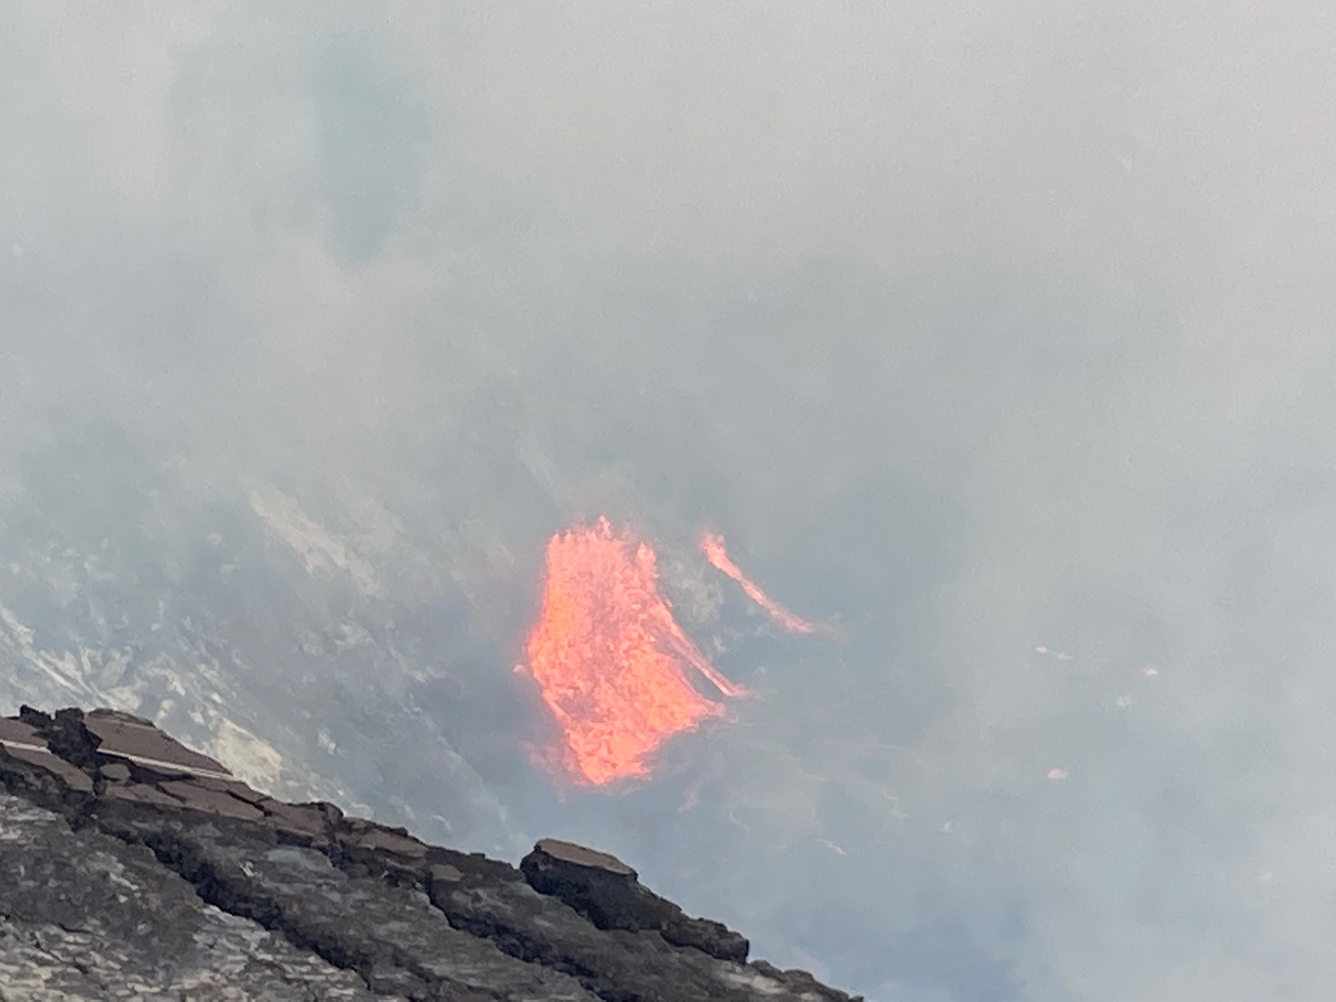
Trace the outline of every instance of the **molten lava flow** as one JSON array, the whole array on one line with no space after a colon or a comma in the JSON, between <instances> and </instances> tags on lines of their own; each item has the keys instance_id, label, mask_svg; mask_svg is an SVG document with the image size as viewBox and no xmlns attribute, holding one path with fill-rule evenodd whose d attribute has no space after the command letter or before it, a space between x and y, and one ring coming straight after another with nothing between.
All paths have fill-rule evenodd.
<instances>
[{"instance_id":1,"label":"molten lava flow","mask_svg":"<svg viewBox=\"0 0 1336 1002\"><path fill-rule=\"evenodd\" d=\"M780 627L790 633L809 634L830 632L830 628L805 621L771 599L756 585L748 579L728 556L723 536L719 534L706 532L700 538L700 548L712 565L739 583L747 595L770 615Z\"/></svg>"},{"instance_id":2,"label":"molten lava flow","mask_svg":"<svg viewBox=\"0 0 1336 1002\"><path fill-rule=\"evenodd\" d=\"M658 593L655 554L647 544L634 542L628 534L616 534L603 517L594 528L581 527L554 536L548 543L546 581L540 616L527 642L528 667L565 734L564 762L572 775L597 785L622 777L648 775L647 758L666 738L697 726L705 717L721 713L723 707L700 694L686 679L684 663L702 672L724 695L737 696L743 691L721 676L675 622L668 602Z\"/></svg>"}]
</instances>

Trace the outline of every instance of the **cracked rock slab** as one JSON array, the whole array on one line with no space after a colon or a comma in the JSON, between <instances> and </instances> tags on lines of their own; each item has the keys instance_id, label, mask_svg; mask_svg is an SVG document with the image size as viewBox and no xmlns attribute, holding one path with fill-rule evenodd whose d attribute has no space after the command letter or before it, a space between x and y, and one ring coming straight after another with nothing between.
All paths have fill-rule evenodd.
<instances>
[{"instance_id":1,"label":"cracked rock slab","mask_svg":"<svg viewBox=\"0 0 1336 1002\"><path fill-rule=\"evenodd\" d=\"M46 999L303 999L392 999L407 1002L752 1002L862 1002L817 982L810 974L747 960L748 940L719 923L691 916L639 883L635 870L608 854L557 840L543 840L518 866L427 844L405 831L346 815L331 803L286 804L253 790L209 757L186 748L141 719L113 711L64 709L50 715L24 706L18 718L0 718L0 1002Z\"/></svg>"},{"instance_id":2,"label":"cracked rock slab","mask_svg":"<svg viewBox=\"0 0 1336 1002\"><path fill-rule=\"evenodd\" d=\"M11 795L0 794L0 1000L7 1002L84 1002L95 999L242 1000L361 1002L378 998L355 973L337 968L254 923L203 903L190 884L158 863L151 852L95 831L71 831L64 818Z\"/></svg>"},{"instance_id":3,"label":"cracked rock slab","mask_svg":"<svg viewBox=\"0 0 1336 1002\"><path fill-rule=\"evenodd\" d=\"M594 1002L596 998L565 973L509 957L493 943L456 929L419 889L393 886L379 877L349 875L336 867L325 853L297 845L282 845L264 829L220 818L202 824L174 817L127 817L118 811L116 816L98 816L99 827L128 841L150 847L159 861L184 876L205 899L231 913L248 917L343 968L357 971L373 990L417 999Z\"/></svg>"}]
</instances>

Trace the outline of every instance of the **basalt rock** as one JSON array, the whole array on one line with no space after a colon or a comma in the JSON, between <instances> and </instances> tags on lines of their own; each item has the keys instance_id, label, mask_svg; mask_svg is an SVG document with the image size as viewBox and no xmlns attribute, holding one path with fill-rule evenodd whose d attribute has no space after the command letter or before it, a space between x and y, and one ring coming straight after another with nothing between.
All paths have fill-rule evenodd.
<instances>
[{"instance_id":1,"label":"basalt rock","mask_svg":"<svg viewBox=\"0 0 1336 1002\"><path fill-rule=\"evenodd\" d=\"M517 869L501 861L425 844L404 830L346 816L331 803L284 804L246 786L218 762L174 741L145 720L111 710L62 710L50 715L24 706L17 718L0 718L0 999L241 999L570 1000L574 1002L674 1002L701 999L850 1002L849 996L817 983L809 974L747 961L748 941L715 921L693 918L640 884L635 870L610 855L555 840L543 840Z\"/></svg>"},{"instance_id":2,"label":"basalt rock","mask_svg":"<svg viewBox=\"0 0 1336 1002\"><path fill-rule=\"evenodd\" d=\"M743 936L712 920L687 917L680 908L639 884L637 872L611 855L555 839L543 839L520 864L527 881L536 890L564 901L602 930L655 931L673 945L696 947L714 958L746 963L750 945Z\"/></svg>"}]
</instances>

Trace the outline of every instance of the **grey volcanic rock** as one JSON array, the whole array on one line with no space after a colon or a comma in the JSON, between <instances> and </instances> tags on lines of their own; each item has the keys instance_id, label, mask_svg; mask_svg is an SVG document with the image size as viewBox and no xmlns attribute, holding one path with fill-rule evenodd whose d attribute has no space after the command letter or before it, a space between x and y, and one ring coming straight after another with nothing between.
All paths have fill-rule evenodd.
<instances>
[{"instance_id":1,"label":"grey volcanic rock","mask_svg":"<svg viewBox=\"0 0 1336 1002\"><path fill-rule=\"evenodd\" d=\"M527 880L539 892L557 897L604 930L618 929L634 932L653 929L674 945L695 947L718 959L746 962L749 949L748 940L716 921L687 917L679 907L639 885L637 872L611 855L555 839L543 839L520 864Z\"/></svg>"},{"instance_id":2,"label":"grey volcanic rock","mask_svg":"<svg viewBox=\"0 0 1336 1002\"><path fill-rule=\"evenodd\" d=\"M425 844L404 831L349 817L327 803L286 804L258 792L231 776L221 764L170 739L145 720L111 710L40 712L25 706L18 717L0 720L0 999L275 999L536 1000L674 1002L699 999L849 1002L849 996L819 984L808 974L746 961L748 941L716 922L693 918L639 884L635 870L611 856L553 839L540 842L518 869L499 861Z\"/></svg>"},{"instance_id":3,"label":"grey volcanic rock","mask_svg":"<svg viewBox=\"0 0 1336 1002\"><path fill-rule=\"evenodd\" d=\"M312 952L298 949L283 936L203 902L190 883L159 863L151 851L89 828L73 832L64 817L7 794L0 794L0 999L38 999L328 999L359 1000L376 998L357 973L331 965Z\"/></svg>"}]
</instances>

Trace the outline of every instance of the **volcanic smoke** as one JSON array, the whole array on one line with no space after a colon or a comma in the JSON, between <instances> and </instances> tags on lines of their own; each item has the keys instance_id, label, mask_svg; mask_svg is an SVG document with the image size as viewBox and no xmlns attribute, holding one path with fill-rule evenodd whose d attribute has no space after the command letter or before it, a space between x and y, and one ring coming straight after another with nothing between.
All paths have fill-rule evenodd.
<instances>
[{"instance_id":1,"label":"volcanic smoke","mask_svg":"<svg viewBox=\"0 0 1336 1002\"><path fill-rule=\"evenodd\" d=\"M699 693L687 679L686 666L696 669L724 696L740 696L744 691L721 676L675 622L669 602L658 591L655 553L646 543L635 541L628 532L614 533L606 517L592 527L579 527L553 536L546 547L547 569L540 615L527 641L528 669L542 689L543 698L563 730L566 747L562 751L563 764L575 779L599 786L619 778L648 776L647 758L670 736L696 727L706 717L723 713L723 706Z\"/></svg>"},{"instance_id":2,"label":"volcanic smoke","mask_svg":"<svg viewBox=\"0 0 1336 1002\"><path fill-rule=\"evenodd\" d=\"M701 550L712 565L739 583L749 598L767 612L776 623L787 632L798 634L833 633L833 628L826 624L814 624L802 619L769 597L755 584L746 577L728 555L723 535L706 532L700 538L699 545Z\"/></svg>"}]
</instances>

